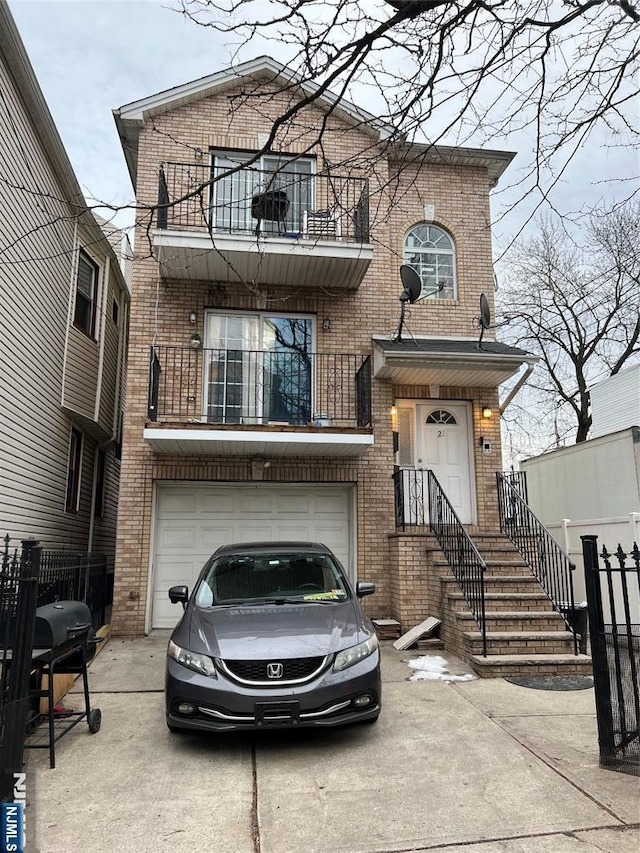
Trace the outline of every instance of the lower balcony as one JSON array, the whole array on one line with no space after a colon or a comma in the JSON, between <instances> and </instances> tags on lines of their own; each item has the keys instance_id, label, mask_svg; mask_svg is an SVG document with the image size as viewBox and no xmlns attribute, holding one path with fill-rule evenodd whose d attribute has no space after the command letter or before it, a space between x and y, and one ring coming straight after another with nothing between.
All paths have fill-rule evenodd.
<instances>
[{"instance_id":1,"label":"lower balcony","mask_svg":"<svg viewBox=\"0 0 640 853\"><path fill-rule=\"evenodd\" d=\"M362 455L373 443L371 412L371 364L369 356L348 354L238 350L164 346L151 347L148 420L143 437L156 452L184 455L215 455L353 457Z\"/></svg>"}]
</instances>

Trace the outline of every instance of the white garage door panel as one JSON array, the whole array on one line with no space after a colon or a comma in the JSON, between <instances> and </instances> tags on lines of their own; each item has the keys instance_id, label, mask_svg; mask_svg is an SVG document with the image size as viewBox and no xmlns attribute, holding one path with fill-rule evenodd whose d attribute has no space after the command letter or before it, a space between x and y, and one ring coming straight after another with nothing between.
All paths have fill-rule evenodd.
<instances>
[{"instance_id":1,"label":"white garage door panel","mask_svg":"<svg viewBox=\"0 0 640 853\"><path fill-rule=\"evenodd\" d=\"M185 584L192 588L205 562L218 547L224 544L256 541L301 540L322 542L334 551L347 570L352 573L352 535L350 522L351 488L347 486L290 486L268 484L244 485L226 485L159 483L157 487L152 602L152 627L174 627L180 617L182 609L169 603L167 592L172 585Z\"/></svg>"}]
</instances>

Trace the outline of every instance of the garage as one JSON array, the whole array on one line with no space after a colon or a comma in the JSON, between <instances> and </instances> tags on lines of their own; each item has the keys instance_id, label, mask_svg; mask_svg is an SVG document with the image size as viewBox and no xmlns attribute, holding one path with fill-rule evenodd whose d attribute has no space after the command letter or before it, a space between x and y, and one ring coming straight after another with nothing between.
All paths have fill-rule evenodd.
<instances>
[{"instance_id":1,"label":"garage","mask_svg":"<svg viewBox=\"0 0 640 853\"><path fill-rule=\"evenodd\" d=\"M352 486L315 484L273 484L267 483L241 484L157 482L155 494L154 550L152 568L151 626L155 628L173 628L180 615L179 608L168 601L167 592L172 585L187 584L191 590L204 563L217 548L224 544L255 541L298 540L322 542L334 552L352 576L354 572L355 530L352 522L354 491Z\"/></svg>"}]
</instances>

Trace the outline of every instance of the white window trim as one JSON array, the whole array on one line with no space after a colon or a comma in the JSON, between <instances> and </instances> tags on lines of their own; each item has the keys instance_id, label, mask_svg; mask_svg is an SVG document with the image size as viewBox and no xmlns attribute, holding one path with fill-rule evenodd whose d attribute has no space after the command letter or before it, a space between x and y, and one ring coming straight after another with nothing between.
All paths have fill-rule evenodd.
<instances>
[{"instance_id":1,"label":"white window trim","mask_svg":"<svg viewBox=\"0 0 640 853\"><path fill-rule=\"evenodd\" d=\"M100 324L99 322L101 299L103 289L104 267L83 245L78 246L78 257L74 279L73 298L72 325L79 331L94 341L98 342ZM88 260L95 270L93 300L92 298L93 312L92 317L91 330L87 331L75 322L75 317L76 303L78 292L78 283L80 271L80 263L83 256Z\"/></svg>"},{"instance_id":2,"label":"white window trim","mask_svg":"<svg viewBox=\"0 0 640 853\"><path fill-rule=\"evenodd\" d=\"M209 317L217 316L259 318L259 343L256 351L263 351L263 320L270 318L290 318L308 320L311 324L311 332L310 353L314 354L316 350L317 319L314 315L294 312L289 313L274 311L245 311L223 310L206 310L204 318L204 330L205 336L204 345L205 351L213 348L209 335ZM203 368L202 402L203 422L207 421L208 366L208 361L205 357ZM311 382L311 411L315 413L316 381L315 376L312 371Z\"/></svg>"},{"instance_id":3,"label":"white window trim","mask_svg":"<svg viewBox=\"0 0 640 853\"><path fill-rule=\"evenodd\" d=\"M406 231L403 240L403 262L410 265L407 257L409 253L422 254L434 254L451 256L452 260L453 280L453 295L449 297L437 293L419 298L426 300L437 302L445 302L450 303L458 300L457 260L456 243L452 234L446 229L436 223L420 221L414 224ZM407 240L412 231L420 227L424 227L433 228L438 230L448 237L451 242L451 250L435 248L417 248L409 249L407 246Z\"/></svg>"}]
</instances>

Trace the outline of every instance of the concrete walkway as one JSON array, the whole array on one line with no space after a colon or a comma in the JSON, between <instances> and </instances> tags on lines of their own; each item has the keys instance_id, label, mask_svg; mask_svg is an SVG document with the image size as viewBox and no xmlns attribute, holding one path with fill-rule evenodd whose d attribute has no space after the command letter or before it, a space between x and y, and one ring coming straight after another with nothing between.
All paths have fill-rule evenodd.
<instances>
[{"instance_id":1,"label":"concrete walkway","mask_svg":"<svg viewBox=\"0 0 640 853\"><path fill-rule=\"evenodd\" d=\"M28 751L28 779L32 804L27 811L27 829L39 853L78 851L85 853L200 853L370 853L436 850L446 853L636 853L640 848L640 778L599 769L593 690L558 692L526 689L500 680L478 680L448 684L440 681L408 682L410 652L397 653L389 643L383 649L384 708L378 724L328 731L271 732L255 736L170 735L164 721L162 690L167 631L138 640L112 639L90 666L92 702L103 711L101 732L92 736L83 721L57 744L57 769L49 770L45 751ZM81 706L79 693L67 696L64 704ZM465 667L448 656L451 671L465 672Z\"/></svg>"}]
</instances>

